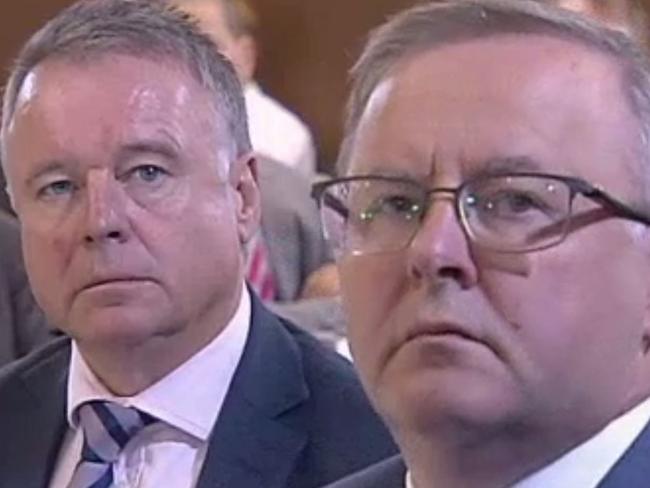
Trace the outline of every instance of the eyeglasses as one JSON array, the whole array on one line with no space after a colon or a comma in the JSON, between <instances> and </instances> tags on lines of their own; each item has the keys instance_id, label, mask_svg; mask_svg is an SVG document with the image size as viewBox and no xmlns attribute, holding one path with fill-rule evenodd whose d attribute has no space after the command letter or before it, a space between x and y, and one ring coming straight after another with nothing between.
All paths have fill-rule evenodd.
<instances>
[{"instance_id":1,"label":"eyeglasses","mask_svg":"<svg viewBox=\"0 0 650 488\"><path fill-rule=\"evenodd\" d=\"M456 188L443 187L429 188L409 178L374 175L345 177L313 184L312 195L319 203L325 234L337 253L350 254L369 254L398 251L408 246L418 231L435 195L447 194L453 198L456 214L467 237L475 244L498 252L519 253L541 250L561 243L570 231L575 197L579 194L597 203L611 215L650 225L650 217L639 212L609 195L601 189L579 178L536 173L518 173L484 176L469 179Z\"/></svg>"}]
</instances>

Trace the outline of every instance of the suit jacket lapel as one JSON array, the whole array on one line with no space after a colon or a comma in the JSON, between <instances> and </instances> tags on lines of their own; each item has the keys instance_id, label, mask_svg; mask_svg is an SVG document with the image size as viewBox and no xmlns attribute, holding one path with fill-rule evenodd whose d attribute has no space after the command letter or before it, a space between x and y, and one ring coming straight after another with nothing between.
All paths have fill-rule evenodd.
<instances>
[{"instance_id":1,"label":"suit jacket lapel","mask_svg":"<svg viewBox=\"0 0 650 488\"><path fill-rule=\"evenodd\" d=\"M25 488L39 488L47 485L55 464L66 425L65 418L66 387L69 357L69 344L58 343L59 350L46 360L38 363L26 371L17 381L21 381L23 387L16 389L15 398L3 400L3 404L13 404L15 410L10 416L12 425L6 427L11 433L11 439L4 439L0 444L0 457L3 467L2 479L6 486L19 486Z\"/></svg>"},{"instance_id":2,"label":"suit jacket lapel","mask_svg":"<svg viewBox=\"0 0 650 488\"><path fill-rule=\"evenodd\" d=\"M601 488L647 488L650 484L650 423L645 426L641 433L597 487Z\"/></svg>"},{"instance_id":3,"label":"suit jacket lapel","mask_svg":"<svg viewBox=\"0 0 650 488\"><path fill-rule=\"evenodd\" d=\"M294 341L274 316L267 312L252 293L252 313L250 334L241 360L218 419L212 433L207 454L197 488L235 487L240 488L283 488L307 440L306 426L307 414L299 407L309 395L303 373L300 352Z\"/></svg>"}]
</instances>

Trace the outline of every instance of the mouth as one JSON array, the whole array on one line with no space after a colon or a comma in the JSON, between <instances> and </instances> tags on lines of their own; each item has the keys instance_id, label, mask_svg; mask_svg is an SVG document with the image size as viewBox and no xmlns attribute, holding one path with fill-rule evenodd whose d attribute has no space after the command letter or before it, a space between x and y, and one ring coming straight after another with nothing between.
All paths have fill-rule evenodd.
<instances>
[{"instance_id":1,"label":"mouth","mask_svg":"<svg viewBox=\"0 0 650 488\"><path fill-rule=\"evenodd\" d=\"M113 277L99 278L91 281L83 286L79 291L85 291L112 286L126 286L143 284L152 281L151 279L143 277L131 276L117 276Z\"/></svg>"},{"instance_id":2,"label":"mouth","mask_svg":"<svg viewBox=\"0 0 650 488\"><path fill-rule=\"evenodd\" d=\"M486 348L486 342L479 335L465 327L452 322L447 322L427 321L421 322L408 331L404 339L403 344L419 340L433 341L441 343L472 343L481 345Z\"/></svg>"}]
</instances>

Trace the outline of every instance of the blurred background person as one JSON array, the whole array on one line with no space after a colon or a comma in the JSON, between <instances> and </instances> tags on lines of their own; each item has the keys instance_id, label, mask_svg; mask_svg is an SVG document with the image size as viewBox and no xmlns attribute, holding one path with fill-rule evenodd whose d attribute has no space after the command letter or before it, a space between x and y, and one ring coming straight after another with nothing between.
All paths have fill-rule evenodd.
<instances>
[{"instance_id":1,"label":"blurred background person","mask_svg":"<svg viewBox=\"0 0 650 488\"><path fill-rule=\"evenodd\" d=\"M246 277L248 282L258 293L273 311L306 329L327 345L334 346L344 336L345 326L338 293L338 283L330 249L321 231L320 216L314 200L310 197L308 179L294 169L273 160L261 157L258 161L257 172L262 202L260 230L248 245Z\"/></svg>"},{"instance_id":2,"label":"blurred background person","mask_svg":"<svg viewBox=\"0 0 650 488\"><path fill-rule=\"evenodd\" d=\"M253 146L258 153L294 168L306 175L310 176L316 171L316 154L311 133L305 124L293 113L263 91L254 79L258 52L255 37L258 20L252 5L245 0L173 0L174 4L197 19L201 28L212 38L226 56L232 61L243 84L251 137Z\"/></svg>"},{"instance_id":3,"label":"blurred background person","mask_svg":"<svg viewBox=\"0 0 650 488\"><path fill-rule=\"evenodd\" d=\"M263 201L260 232L249 243L246 275L249 283L267 303L276 303L270 307L277 313L300 324L328 344L333 345L343 336L344 325L334 281L328 278L333 270L331 253L321 231L318 209L310 196L310 181L315 173L315 153L309 130L297 117L261 91L254 79L257 51L254 35L257 24L257 17L251 5L245 0L170 0L173 4L196 19L200 27L208 34L223 53L232 61L243 84L252 142L258 156L258 178Z\"/></svg>"}]
</instances>

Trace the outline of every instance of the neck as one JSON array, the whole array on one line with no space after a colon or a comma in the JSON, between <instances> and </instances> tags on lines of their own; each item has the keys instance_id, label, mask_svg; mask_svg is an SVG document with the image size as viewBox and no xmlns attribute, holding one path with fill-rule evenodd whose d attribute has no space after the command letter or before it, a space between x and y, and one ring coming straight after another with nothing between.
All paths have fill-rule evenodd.
<instances>
[{"instance_id":1,"label":"neck","mask_svg":"<svg viewBox=\"0 0 650 488\"><path fill-rule=\"evenodd\" d=\"M414 488L428 488L442 486L469 488L502 488L510 486L558 458L575 446L585 441L591 435L587 434L573 436L560 433L554 436L540 431L534 435L528 430L513 428L511 432L470 435L466 432L452 434L445 436L437 436L430 433L398 432L396 436L412 478Z\"/></svg>"},{"instance_id":2,"label":"neck","mask_svg":"<svg viewBox=\"0 0 650 488\"><path fill-rule=\"evenodd\" d=\"M108 344L105 340L93 342L76 341L79 350L89 367L106 388L116 396L132 396L137 394L159 381L181 365L210 343L226 326L236 312L241 296L241 286L226 308L221 301L219 306L215 306L205 312L190 324L178 324L171 333L167 330L159 334L135 340L124 340L116 339Z\"/></svg>"}]
</instances>

